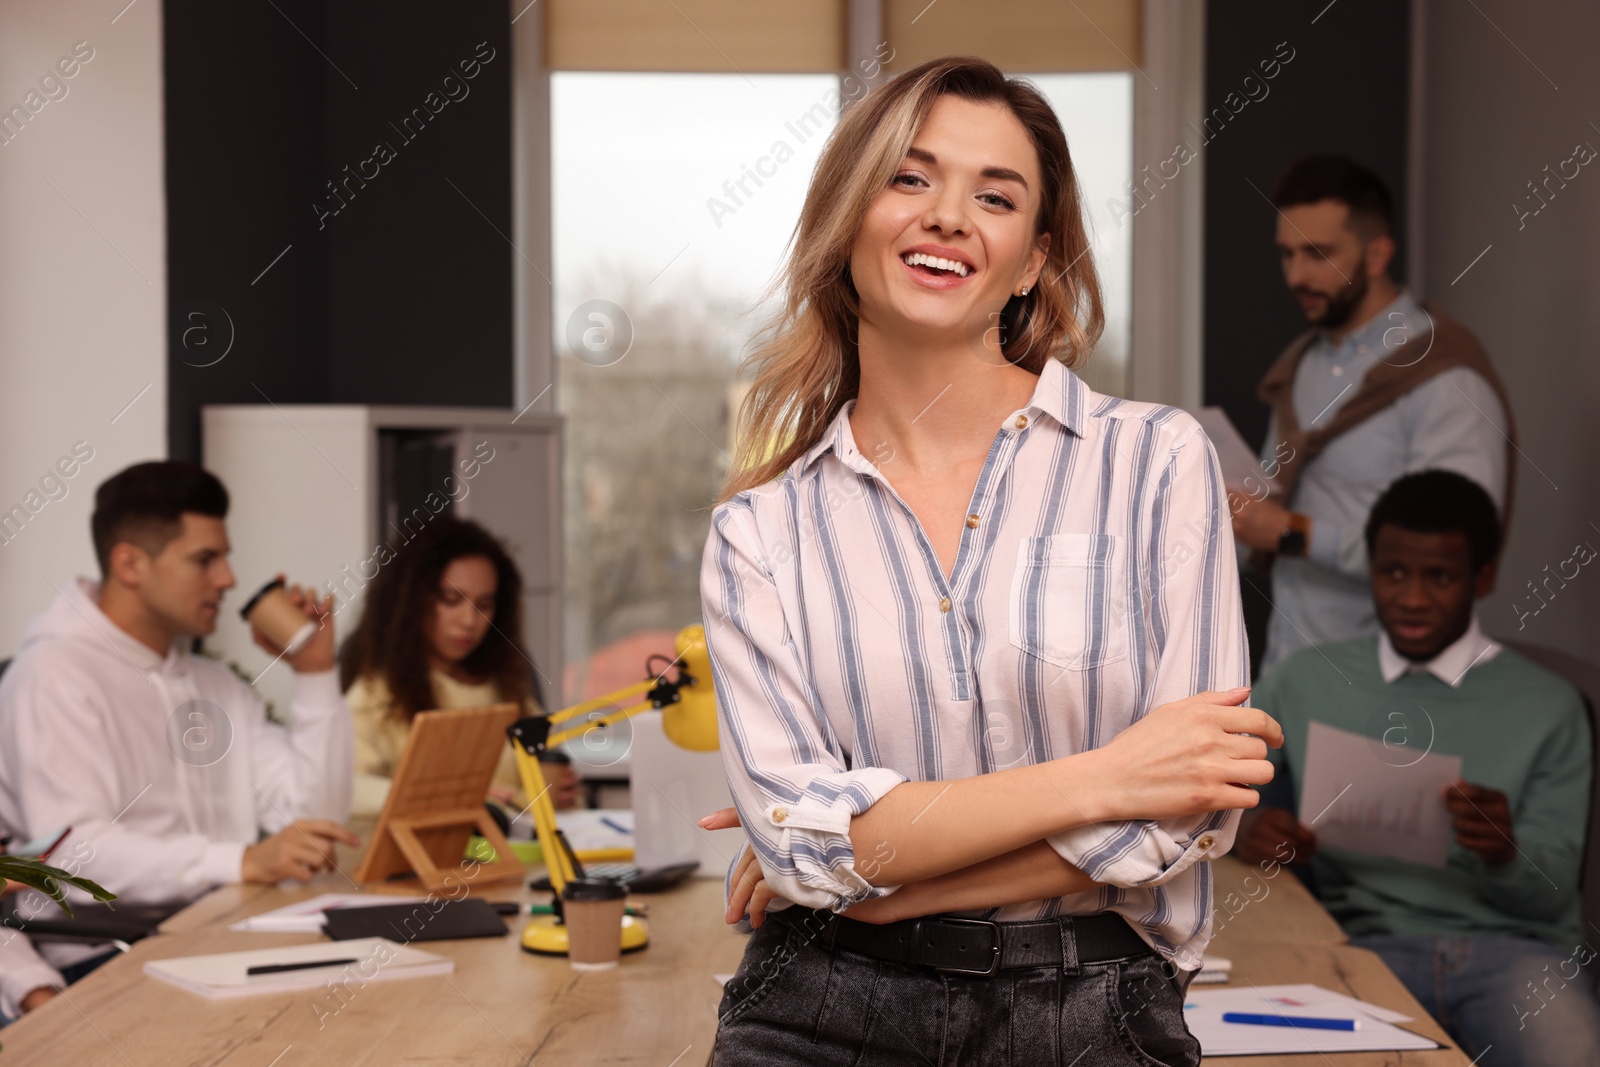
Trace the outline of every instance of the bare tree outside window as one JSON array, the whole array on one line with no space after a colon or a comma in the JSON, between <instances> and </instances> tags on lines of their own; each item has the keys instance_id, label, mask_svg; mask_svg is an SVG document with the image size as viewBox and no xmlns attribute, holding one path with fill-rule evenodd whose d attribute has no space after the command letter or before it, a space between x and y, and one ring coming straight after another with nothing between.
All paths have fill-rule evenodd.
<instances>
[{"instance_id":1,"label":"bare tree outside window","mask_svg":"<svg viewBox=\"0 0 1600 1067\"><path fill-rule=\"evenodd\" d=\"M779 268L820 149L837 122L841 81L832 75L741 75L560 72L552 76L552 188L557 406L566 419L566 672L563 701L576 701L642 679L649 652L669 652L675 631L700 619L699 574L712 502L732 456L731 426L742 391L737 368L769 309L756 303ZM1129 229L1109 205L1131 176L1132 88L1126 73L1033 76L1061 116L1083 185L1106 290L1107 331L1084 376L1101 391L1124 392L1129 314Z\"/></svg>"}]
</instances>

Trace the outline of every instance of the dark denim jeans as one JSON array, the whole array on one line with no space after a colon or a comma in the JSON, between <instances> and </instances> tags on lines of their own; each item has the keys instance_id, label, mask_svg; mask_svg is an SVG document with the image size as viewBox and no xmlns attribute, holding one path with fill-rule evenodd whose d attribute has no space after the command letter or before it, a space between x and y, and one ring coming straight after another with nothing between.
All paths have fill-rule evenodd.
<instances>
[{"instance_id":1,"label":"dark denim jeans","mask_svg":"<svg viewBox=\"0 0 1600 1067\"><path fill-rule=\"evenodd\" d=\"M752 935L735 976L725 985L712 1061L713 1067L776 1067L782 1065L873 1067L978 1067L1057 1065L1064 1067L1193 1067L1200 1063L1200 1047L1186 1027L1181 1006L1192 972L1172 972L1154 952L1082 966L1079 973L1065 973L1060 966L1001 970L989 978L942 973L882 960L830 945L828 922L799 927L769 917Z\"/></svg>"}]
</instances>

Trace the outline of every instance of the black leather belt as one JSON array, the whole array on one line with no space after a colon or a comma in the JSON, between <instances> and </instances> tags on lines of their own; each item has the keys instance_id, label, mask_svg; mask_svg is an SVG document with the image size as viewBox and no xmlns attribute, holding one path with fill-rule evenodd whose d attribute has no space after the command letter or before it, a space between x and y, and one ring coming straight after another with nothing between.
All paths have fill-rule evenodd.
<instances>
[{"instance_id":1,"label":"black leather belt","mask_svg":"<svg viewBox=\"0 0 1600 1067\"><path fill-rule=\"evenodd\" d=\"M841 947L880 959L930 968L940 972L987 977L1003 969L1055 966L1076 974L1082 965L1138 955L1153 951L1118 913L1108 912L1023 922L1000 922L933 915L885 924L871 924L829 912L793 906L767 915L813 935L822 947Z\"/></svg>"}]
</instances>

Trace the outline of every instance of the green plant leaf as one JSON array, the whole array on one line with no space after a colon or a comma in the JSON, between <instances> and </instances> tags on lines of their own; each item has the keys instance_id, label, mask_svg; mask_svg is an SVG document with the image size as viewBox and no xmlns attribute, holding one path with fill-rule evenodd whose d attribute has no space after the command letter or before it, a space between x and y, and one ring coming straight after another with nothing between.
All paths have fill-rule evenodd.
<instances>
[{"instance_id":1,"label":"green plant leaf","mask_svg":"<svg viewBox=\"0 0 1600 1067\"><path fill-rule=\"evenodd\" d=\"M73 913L67 901L63 883L90 893L97 902L109 902L117 896L91 880L73 875L69 872L34 859L0 854L0 890L8 882L16 882L45 893L71 917Z\"/></svg>"}]
</instances>

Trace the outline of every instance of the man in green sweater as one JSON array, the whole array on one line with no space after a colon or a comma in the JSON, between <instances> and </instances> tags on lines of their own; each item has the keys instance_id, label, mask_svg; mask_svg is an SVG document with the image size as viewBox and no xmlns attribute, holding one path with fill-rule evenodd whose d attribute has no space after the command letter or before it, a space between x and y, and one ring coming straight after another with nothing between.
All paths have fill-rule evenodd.
<instances>
[{"instance_id":1,"label":"man in green sweater","mask_svg":"<svg viewBox=\"0 0 1600 1067\"><path fill-rule=\"evenodd\" d=\"M1452 472L1430 469L1397 479L1375 503L1365 530L1379 635L1301 650L1258 680L1251 703L1278 718L1286 744L1269 754L1279 773L1241 823L1235 854L1247 862L1293 857L1320 899L1358 946L1374 950L1467 1053L1497 1067L1600 1063L1600 1009L1586 965L1597 953L1581 922L1579 884L1593 767L1589 719L1580 694L1568 683L1487 637L1478 626L1473 603L1492 589L1501 533L1494 503L1475 482ZM1312 722L1367 737L1365 757L1399 769L1419 764L1426 752L1461 757L1461 778L1440 794L1453 832L1444 867L1318 844L1316 825L1337 805L1362 799L1341 795L1317 812L1298 810Z\"/></svg>"}]
</instances>

